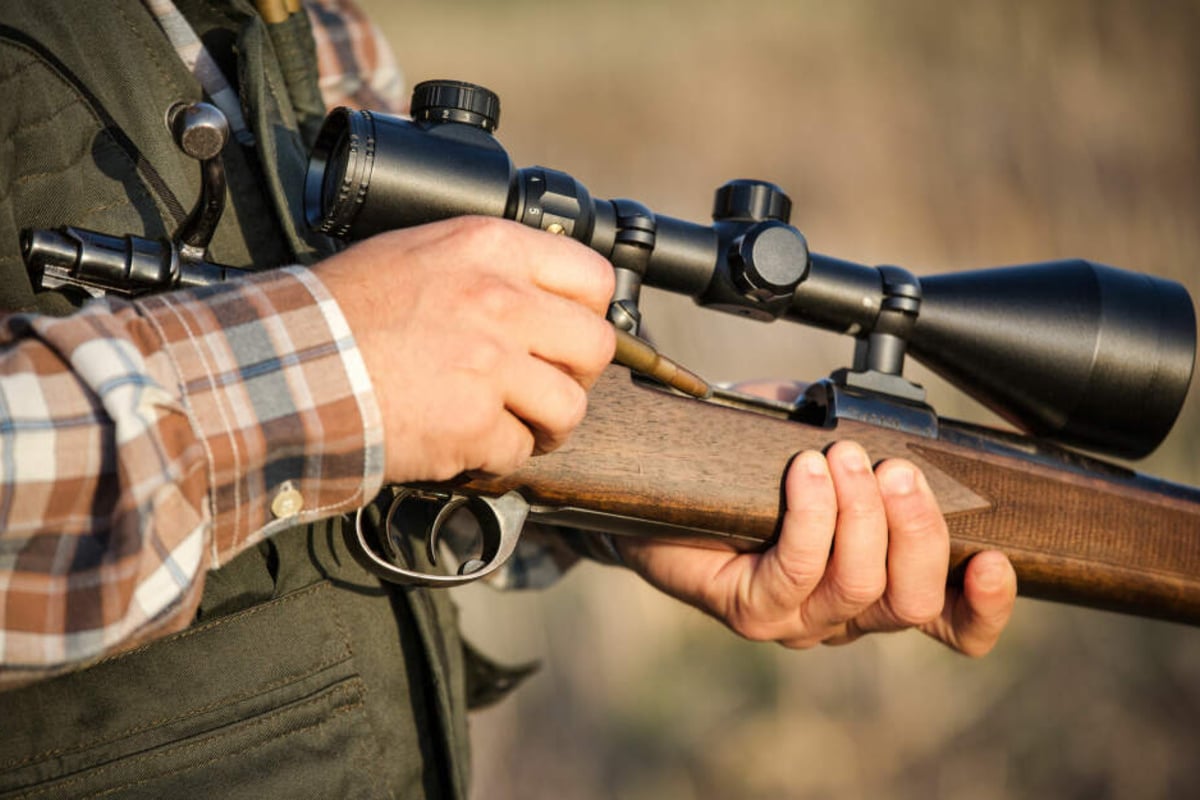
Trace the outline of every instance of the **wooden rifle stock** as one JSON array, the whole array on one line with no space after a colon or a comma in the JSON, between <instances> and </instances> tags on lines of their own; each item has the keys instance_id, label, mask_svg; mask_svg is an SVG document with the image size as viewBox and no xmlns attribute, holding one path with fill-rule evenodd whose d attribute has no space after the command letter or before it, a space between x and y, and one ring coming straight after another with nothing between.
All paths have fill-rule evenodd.
<instances>
[{"instance_id":1,"label":"wooden rifle stock","mask_svg":"<svg viewBox=\"0 0 1200 800\"><path fill-rule=\"evenodd\" d=\"M852 439L862 444L874 460L905 456L923 469L948 521L951 539L951 576L958 574L971 555L987 548L1005 552L1016 568L1021 595L1200 625L1200 491L1153 478L1026 439L942 421L936 439L847 419L825 428L675 395L637 383L626 368L612 366L592 390L588 416L561 450L531 459L520 471L501 479L475 480L457 489L489 495L517 489L544 520L625 534L694 539L742 549L764 548L777 534L782 508L782 480L791 457L804 449L823 450L837 440Z\"/></svg>"}]
</instances>

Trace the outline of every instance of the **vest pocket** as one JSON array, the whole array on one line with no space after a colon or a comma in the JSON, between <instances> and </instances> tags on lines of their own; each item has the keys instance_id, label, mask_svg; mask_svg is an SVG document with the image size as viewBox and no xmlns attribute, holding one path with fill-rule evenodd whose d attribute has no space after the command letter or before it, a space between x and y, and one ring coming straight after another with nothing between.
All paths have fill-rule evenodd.
<instances>
[{"instance_id":1,"label":"vest pocket","mask_svg":"<svg viewBox=\"0 0 1200 800\"><path fill-rule=\"evenodd\" d=\"M354 666L350 644L325 582L208 623L78 672L0 696L0 797L58 798L118 795L122 797L371 797L384 793L373 781L371 735L364 708L364 685Z\"/></svg>"}]
</instances>

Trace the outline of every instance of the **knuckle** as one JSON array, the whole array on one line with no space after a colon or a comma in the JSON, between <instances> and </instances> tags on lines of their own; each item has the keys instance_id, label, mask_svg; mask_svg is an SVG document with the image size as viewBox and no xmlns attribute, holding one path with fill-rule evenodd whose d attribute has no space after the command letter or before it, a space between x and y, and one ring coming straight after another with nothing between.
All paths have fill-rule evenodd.
<instances>
[{"instance_id":1,"label":"knuckle","mask_svg":"<svg viewBox=\"0 0 1200 800\"><path fill-rule=\"evenodd\" d=\"M611 299L615 290L615 271L611 262L586 245L574 239L555 237L557 241L561 242L571 260L571 269L576 276L585 297L598 304L606 305Z\"/></svg>"},{"instance_id":2,"label":"knuckle","mask_svg":"<svg viewBox=\"0 0 1200 800\"><path fill-rule=\"evenodd\" d=\"M560 399L546 419L540 422L537 450L540 453L550 452L565 443L570 435L578 426L586 414L587 404L587 395L579 385L573 381L564 381Z\"/></svg>"},{"instance_id":3,"label":"knuckle","mask_svg":"<svg viewBox=\"0 0 1200 800\"><path fill-rule=\"evenodd\" d=\"M489 319L505 319L520 305L520 299L515 288L508 280L497 274L486 273L476 275L469 285L463 291L465 307L471 308L473 313Z\"/></svg>"},{"instance_id":4,"label":"knuckle","mask_svg":"<svg viewBox=\"0 0 1200 800\"><path fill-rule=\"evenodd\" d=\"M905 507L904 512L904 524L898 527L899 531L907 534L910 538L936 542L943 541L947 548L949 544L948 534L940 512L937 508L920 507Z\"/></svg>"},{"instance_id":5,"label":"knuckle","mask_svg":"<svg viewBox=\"0 0 1200 800\"><path fill-rule=\"evenodd\" d=\"M501 245L509 234L511 226L498 218L476 215L455 217L447 223L452 226L454 234L473 246L496 246Z\"/></svg>"},{"instance_id":6,"label":"knuckle","mask_svg":"<svg viewBox=\"0 0 1200 800\"><path fill-rule=\"evenodd\" d=\"M452 361L452 365L468 373L481 376L495 376L498 372L499 368L506 358L506 349L497 339L487 336L476 336L473 341L463 344L458 350L456 358ZM490 401L493 392L485 391L487 387L493 385L495 381L485 380L482 386L475 382L469 387L467 397L472 398L477 403Z\"/></svg>"},{"instance_id":7,"label":"knuckle","mask_svg":"<svg viewBox=\"0 0 1200 800\"><path fill-rule=\"evenodd\" d=\"M614 327L610 324L600 319L595 327L596 334L592 340L594 344L593 362L598 371L604 368L612 359L615 353L616 345L616 335Z\"/></svg>"},{"instance_id":8,"label":"knuckle","mask_svg":"<svg viewBox=\"0 0 1200 800\"><path fill-rule=\"evenodd\" d=\"M588 406L588 395L580 385L571 379L565 384L564 399L563 405L564 409L560 425L563 429L564 433L568 433L576 428L585 418Z\"/></svg>"},{"instance_id":9,"label":"knuckle","mask_svg":"<svg viewBox=\"0 0 1200 800\"><path fill-rule=\"evenodd\" d=\"M903 596L892 599L889 603L892 614L899 623L909 627L922 625L931 622L940 615L944 603L943 598L934 593L927 592L916 596Z\"/></svg>"},{"instance_id":10,"label":"knuckle","mask_svg":"<svg viewBox=\"0 0 1200 800\"><path fill-rule=\"evenodd\" d=\"M586 415L588 399L586 392L578 382L564 373L556 371L553 374L553 388L554 396L550 422L556 428L566 432L577 426Z\"/></svg>"},{"instance_id":11,"label":"knuckle","mask_svg":"<svg viewBox=\"0 0 1200 800\"><path fill-rule=\"evenodd\" d=\"M886 588L886 576L882 569L873 571L868 575L862 575L851 578L840 578L834 580L832 588L833 592L845 605L858 608L869 606L881 598Z\"/></svg>"},{"instance_id":12,"label":"knuckle","mask_svg":"<svg viewBox=\"0 0 1200 800\"><path fill-rule=\"evenodd\" d=\"M510 441L491 447L481 468L484 472L494 475L504 475L514 472L523 465L534 452L534 438L531 432L526 429L522 428L512 436Z\"/></svg>"},{"instance_id":13,"label":"knuckle","mask_svg":"<svg viewBox=\"0 0 1200 800\"><path fill-rule=\"evenodd\" d=\"M594 298L600 305L607 305L612 298L615 290L615 271L609 262L596 254L595 258L590 258Z\"/></svg>"},{"instance_id":14,"label":"knuckle","mask_svg":"<svg viewBox=\"0 0 1200 800\"><path fill-rule=\"evenodd\" d=\"M779 581L786 591L806 596L819 582L825 572L825 562L813 558L811 553L804 551L798 552L788 549L778 547L773 550Z\"/></svg>"},{"instance_id":15,"label":"knuckle","mask_svg":"<svg viewBox=\"0 0 1200 800\"><path fill-rule=\"evenodd\" d=\"M490 471L497 475L507 475L519 469L533 453L532 447L527 450L515 451L509 452L506 457L497 458L491 466Z\"/></svg>"},{"instance_id":16,"label":"knuckle","mask_svg":"<svg viewBox=\"0 0 1200 800\"><path fill-rule=\"evenodd\" d=\"M485 400L482 396L477 394L474 398L474 402L468 403L461 418L459 432L464 442L477 442L490 431L494 429L499 411L499 405Z\"/></svg>"},{"instance_id":17,"label":"knuckle","mask_svg":"<svg viewBox=\"0 0 1200 800\"><path fill-rule=\"evenodd\" d=\"M878 521L882 524L885 519L884 508L875 496L856 496L841 500L838 507L839 515L849 517L855 520Z\"/></svg>"},{"instance_id":18,"label":"knuckle","mask_svg":"<svg viewBox=\"0 0 1200 800\"><path fill-rule=\"evenodd\" d=\"M460 465L463 460L450 457L448 453L443 453L439 456L434 456L428 459L426 466L429 478L434 481L440 481L449 480L456 476L461 470Z\"/></svg>"}]
</instances>

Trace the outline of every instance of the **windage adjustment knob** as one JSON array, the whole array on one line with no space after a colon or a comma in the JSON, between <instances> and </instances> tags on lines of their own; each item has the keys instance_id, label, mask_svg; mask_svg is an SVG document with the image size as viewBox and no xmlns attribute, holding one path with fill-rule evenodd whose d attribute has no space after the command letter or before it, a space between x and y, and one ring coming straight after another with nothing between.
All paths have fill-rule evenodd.
<instances>
[{"instance_id":1,"label":"windage adjustment knob","mask_svg":"<svg viewBox=\"0 0 1200 800\"><path fill-rule=\"evenodd\" d=\"M466 82L442 79L421 82L414 87L411 103L411 115L414 120L437 122L457 122L476 126L488 132L494 132L498 126L501 102L496 94L484 87Z\"/></svg>"},{"instance_id":2,"label":"windage adjustment knob","mask_svg":"<svg viewBox=\"0 0 1200 800\"><path fill-rule=\"evenodd\" d=\"M796 229L780 221L769 220L754 225L743 235L733 242L729 251L730 274L736 286L748 297L764 302L790 297L800 283L807 277L810 267L809 250L804 236Z\"/></svg>"}]
</instances>

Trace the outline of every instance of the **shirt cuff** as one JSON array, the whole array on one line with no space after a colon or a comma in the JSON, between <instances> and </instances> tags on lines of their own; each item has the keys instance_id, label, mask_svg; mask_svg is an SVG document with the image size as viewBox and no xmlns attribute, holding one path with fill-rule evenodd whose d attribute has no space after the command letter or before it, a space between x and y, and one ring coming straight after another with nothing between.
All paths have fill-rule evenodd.
<instances>
[{"instance_id":1,"label":"shirt cuff","mask_svg":"<svg viewBox=\"0 0 1200 800\"><path fill-rule=\"evenodd\" d=\"M211 567L217 567L241 550L279 530L361 507L380 490L383 474L383 425L367 370L343 313L322 283L307 268L290 267L187 292L152 296L138 301L139 310L158 331L176 374L188 412L207 454L213 525Z\"/></svg>"}]
</instances>

